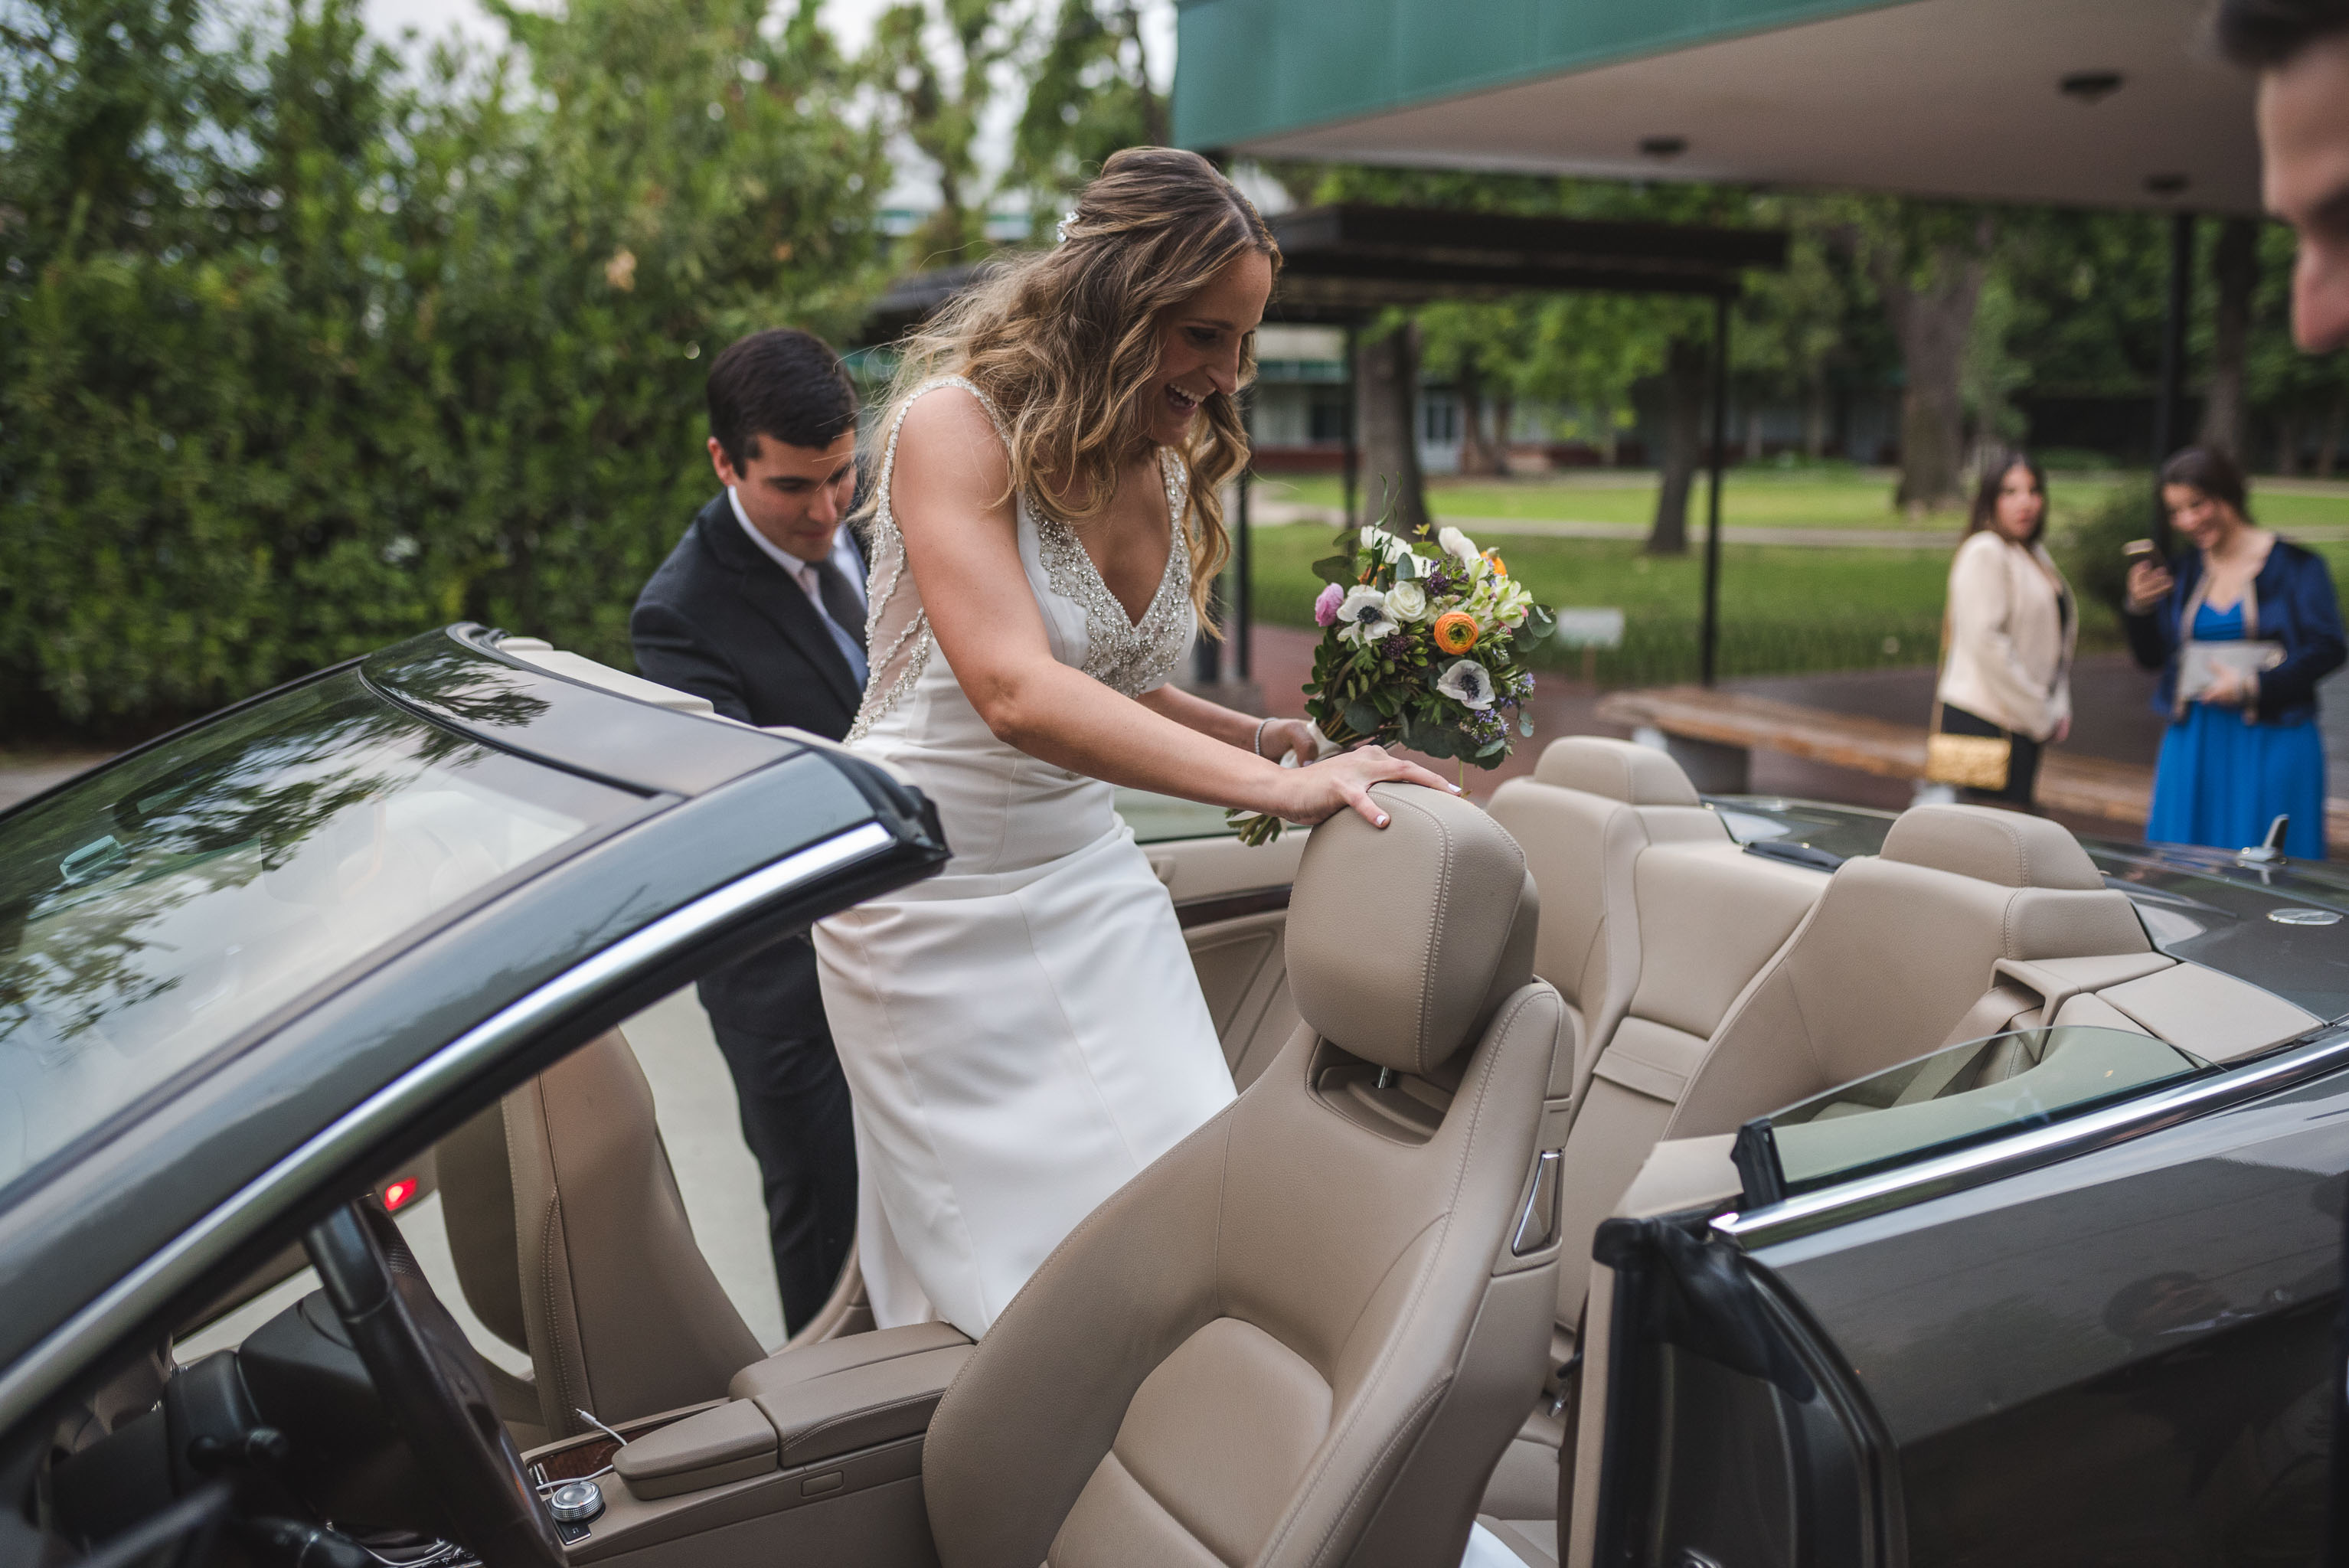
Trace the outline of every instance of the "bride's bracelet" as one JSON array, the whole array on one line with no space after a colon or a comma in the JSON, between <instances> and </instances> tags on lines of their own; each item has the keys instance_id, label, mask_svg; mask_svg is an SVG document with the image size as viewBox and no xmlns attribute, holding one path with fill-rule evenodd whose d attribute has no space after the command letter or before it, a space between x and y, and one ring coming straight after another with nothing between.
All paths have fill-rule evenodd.
<instances>
[{"instance_id":1,"label":"bride's bracelet","mask_svg":"<svg viewBox=\"0 0 2349 1568\"><path fill-rule=\"evenodd\" d=\"M1270 723L1269 716L1260 719L1252 738L1251 748L1253 753L1261 759L1264 756L1261 749L1261 738L1264 728Z\"/></svg>"}]
</instances>

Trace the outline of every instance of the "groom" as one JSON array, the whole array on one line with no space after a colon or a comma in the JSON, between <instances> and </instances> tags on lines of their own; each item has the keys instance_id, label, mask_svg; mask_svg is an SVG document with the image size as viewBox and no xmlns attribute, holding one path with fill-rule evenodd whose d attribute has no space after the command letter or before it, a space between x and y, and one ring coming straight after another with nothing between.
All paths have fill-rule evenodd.
<instances>
[{"instance_id":1,"label":"groom","mask_svg":"<svg viewBox=\"0 0 2349 1568\"><path fill-rule=\"evenodd\" d=\"M638 669L649 679L709 698L719 713L757 726L792 726L838 740L850 727L866 679L864 572L855 541L843 523L856 492L856 395L842 363L825 343L804 332L776 328L742 338L716 357L709 376L709 458L723 490L699 510L676 548L641 592L629 624ZM855 1231L856 1174L849 1097L823 1008L812 947L802 938L759 952L701 980L698 990L737 1088L743 1134L761 1168L785 1324L794 1331L812 1318L832 1290Z\"/></svg>"}]
</instances>

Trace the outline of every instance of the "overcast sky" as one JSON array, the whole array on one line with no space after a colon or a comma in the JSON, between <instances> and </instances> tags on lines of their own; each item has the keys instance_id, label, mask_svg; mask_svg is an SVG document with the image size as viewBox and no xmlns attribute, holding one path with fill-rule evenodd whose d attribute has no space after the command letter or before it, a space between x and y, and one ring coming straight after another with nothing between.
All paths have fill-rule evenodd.
<instances>
[{"instance_id":1,"label":"overcast sky","mask_svg":"<svg viewBox=\"0 0 2349 1568\"><path fill-rule=\"evenodd\" d=\"M455 29L489 43L502 39L502 30L474 0L366 0L369 26L380 36L395 42L410 27L428 41ZM843 48L854 54L867 44L874 19L893 0L824 0L822 15ZM992 174L1008 160L1009 131L1019 107L1011 92L999 93L981 129L979 153L982 168ZM1170 84L1174 49L1174 10L1173 0L1153 0L1145 15L1149 49L1162 91ZM932 205L934 187L924 181L912 149L900 147L895 158L900 175L884 205ZM1056 0L1026 0L1034 12L1046 15L1057 8Z\"/></svg>"}]
</instances>

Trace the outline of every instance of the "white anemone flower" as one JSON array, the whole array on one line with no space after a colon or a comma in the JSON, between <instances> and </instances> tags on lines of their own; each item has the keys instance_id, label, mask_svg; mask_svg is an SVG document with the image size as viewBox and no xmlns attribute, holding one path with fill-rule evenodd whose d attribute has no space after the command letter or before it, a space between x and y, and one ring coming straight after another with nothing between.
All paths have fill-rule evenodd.
<instances>
[{"instance_id":1,"label":"white anemone flower","mask_svg":"<svg viewBox=\"0 0 2349 1568\"><path fill-rule=\"evenodd\" d=\"M1398 582L1385 593L1386 609L1395 619L1405 622L1414 622L1424 618L1428 607L1425 591L1417 582L1405 580Z\"/></svg>"},{"instance_id":2,"label":"white anemone flower","mask_svg":"<svg viewBox=\"0 0 2349 1568\"><path fill-rule=\"evenodd\" d=\"M1439 531L1437 540L1438 547L1473 570L1480 560L1479 552L1472 541L1457 528L1446 526Z\"/></svg>"},{"instance_id":3,"label":"white anemone flower","mask_svg":"<svg viewBox=\"0 0 2349 1568\"><path fill-rule=\"evenodd\" d=\"M1495 686L1490 672L1481 664L1472 659L1461 658L1454 662L1444 673L1436 684L1436 691L1474 710L1485 712L1493 707L1495 696Z\"/></svg>"},{"instance_id":4,"label":"white anemone flower","mask_svg":"<svg viewBox=\"0 0 2349 1568\"><path fill-rule=\"evenodd\" d=\"M1359 645L1381 640L1400 632L1401 626L1390 614L1387 593L1367 587L1356 587L1348 593L1337 613L1336 622L1340 638Z\"/></svg>"}]
</instances>

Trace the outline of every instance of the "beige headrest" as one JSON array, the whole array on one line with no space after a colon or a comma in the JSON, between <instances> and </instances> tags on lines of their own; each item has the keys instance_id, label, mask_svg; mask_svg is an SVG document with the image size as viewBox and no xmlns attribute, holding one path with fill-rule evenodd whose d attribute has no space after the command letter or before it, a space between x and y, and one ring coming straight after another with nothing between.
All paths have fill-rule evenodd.
<instances>
[{"instance_id":1,"label":"beige headrest","mask_svg":"<svg viewBox=\"0 0 2349 1568\"><path fill-rule=\"evenodd\" d=\"M2052 821L2014 811L1971 805L1931 804L1910 808L1897 820L1883 842L1881 858L1936 869L2008 887L2100 891L2106 884L2092 861L2069 831Z\"/></svg>"},{"instance_id":2,"label":"beige headrest","mask_svg":"<svg viewBox=\"0 0 2349 1568\"><path fill-rule=\"evenodd\" d=\"M1498 1002L1530 981L1539 905L1523 854L1513 839L1483 810L1461 799L1417 786L1381 784L1371 793L1391 817L1388 828L1374 829L1348 809L1316 828L1297 873L1287 926L1287 960L1293 997L1302 1017L1321 1036L1347 1052L1381 1066L1422 1075L1467 1046Z\"/></svg>"},{"instance_id":3,"label":"beige headrest","mask_svg":"<svg viewBox=\"0 0 2349 1568\"><path fill-rule=\"evenodd\" d=\"M1698 806L1701 799L1679 764L1661 749L1617 739L1596 737L1568 737L1550 743L1537 762L1534 778L1540 782L1610 798L1635 806Z\"/></svg>"}]
</instances>

